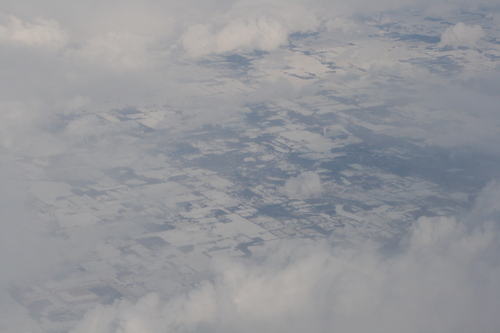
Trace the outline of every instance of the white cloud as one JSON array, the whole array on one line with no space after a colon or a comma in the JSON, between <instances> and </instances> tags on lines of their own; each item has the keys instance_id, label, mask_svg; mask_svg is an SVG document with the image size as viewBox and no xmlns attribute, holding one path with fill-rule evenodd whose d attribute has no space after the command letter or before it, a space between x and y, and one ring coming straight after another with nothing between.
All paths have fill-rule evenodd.
<instances>
[{"instance_id":1,"label":"white cloud","mask_svg":"<svg viewBox=\"0 0 500 333\"><path fill-rule=\"evenodd\" d=\"M258 50L271 51L287 43L289 34L297 32L315 31L319 26L319 21L313 10L300 5L274 4L267 2L252 3L246 2L236 2L232 8L222 15L217 15L215 19L210 20L214 23L198 24L192 26L181 36L180 41L182 45L191 56L200 56L212 53L221 53Z\"/></svg>"},{"instance_id":2,"label":"white cloud","mask_svg":"<svg viewBox=\"0 0 500 333\"><path fill-rule=\"evenodd\" d=\"M466 220L459 222L454 218L436 217L419 219L401 246L400 253L389 256L380 254L374 244L367 244L357 249L339 246L332 247L325 242L321 243L298 241L283 243L263 262L245 264L220 258L214 263L215 279L201 283L188 293L163 301L156 295L149 295L134 304L125 301L90 311L71 333L202 332L324 332L333 330L337 332L451 332L456 333L476 331L495 332L500 324L500 320L496 313L500 305L500 270L496 255L500 249L498 220L487 219L483 214L483 220ZM476 207L484 212L498 211L498 204L491 206L490 196L499 197L500 188L496 183L492 183L479 195Z\"/></svg>"},{"instance_id":3,"label":"white cloud","mask_svg":"<svg viewBox=\"0 0 500 333\"><path fill-rule=\"evenodd\" d=\"M316 196L322 193L322 187L320 177L316 173L311 171L303 172L298 176L287 180L284 186L284 193L291 198L306 198Z\"/></svg>"},{"instance_id":4,"label":"white cloud","mask_svg":"<svg viewBox=\"0 0 500 333\"><path fill-rule=\"evenodd\" d=\"M36 46L54 48L59 48L65 45L68 40L68 35L59 25L56 21L39 18L35 19L33 23L23 21L12 15L4 17L3 24L0 24L0 41L22 44L29 46Z\"/></svg>"},{"instance_id":5,"label":"white cloud","mask_svg":"<svg viewBox=\"0 0 500 333\"><path fill-rule=\"evenodd\" d=\"M467 25L459 21L456 25L448 27L441 35L441 45L462 46L466 46L471 47L475 46L477 42L480 38L484 36L484 32L482 28L478 25Z\"/></svg>"}]
</instances>

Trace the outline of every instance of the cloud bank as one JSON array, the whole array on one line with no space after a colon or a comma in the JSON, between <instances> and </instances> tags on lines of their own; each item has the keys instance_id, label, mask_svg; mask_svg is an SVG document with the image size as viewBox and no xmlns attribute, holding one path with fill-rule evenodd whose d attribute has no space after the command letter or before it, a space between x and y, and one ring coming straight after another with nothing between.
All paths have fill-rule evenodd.
<instances>
[{"instance_id":1,"label":"cloud bank","mask_svg":"<svg viewBox=\"0 0 500 333\"><path fill-rule=\"evenodd\" d=\"M400 246L399 254L382 255L375 244L366 244L360 248L296 241L281 244L275 252L262 261L249 263L220 259L214 263L214 280L201 283L188 293L179 295L164 301L154 294L149 295L134 304L124 301L90 311L71 333L235 332L368 332L494 332L500 324L497 312L500 305L500 265L496 255L500 249L498 210L500 187L497 183L491 183L479 194L474 211L461 222L454 218L420 218Z\"/></svg>"}]
</instances>

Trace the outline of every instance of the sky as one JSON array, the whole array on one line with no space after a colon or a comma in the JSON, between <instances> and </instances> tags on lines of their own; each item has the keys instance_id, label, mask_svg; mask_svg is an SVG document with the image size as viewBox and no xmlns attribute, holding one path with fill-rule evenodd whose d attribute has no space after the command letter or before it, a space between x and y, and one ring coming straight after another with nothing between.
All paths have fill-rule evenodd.
<instances>
[{"instance_id":1,"label":"sky","mask_svg":"<svg viewBox=\"0 0 500 333\"><path fill-rule=\"evenodd\" d=\"M82 256L109 235L125 233L127 225L100 235L101 230L76 232L68 239L52 235L53 227L28 207L34 183L25 180L43 176L14 168L15 163L26 160L41 164L49 156L71 156L58 160L52 176L64 182L96 176L104 168L144 165L147 150L162 141L154 136L131 142L105 139L140 129L129 124L104 124L98 115L108 110L164 104L182 114L181 120L161 119L155 129L170 129L169 135L177 137L206 126L229 122L236 130L248 112L248 105L298 99L320 94L323 83L257 73L249 84L251 88L213 95L201 93L191 83L219 75L216 69L201 65L205 59L259 51L269 56L257 65L269 72L295 62L286 50L292 34L331 34L342 40L356 39L361 49L341 54L334 62L352 62L366 71L361 79L348 73L322 76L323 81L331 81L394 104L392 126L385 133L445 149L471 152L493 159L500 158L499 70L466 70L447 75L435 75L405 60L404 50L392 44L370 43L367 36L382 33L373 26L359 23L374 21L380 26L394 24L388 12L424 12L427 16L455 22L436 31L441 49L463 50L462 61L474 65L486 52L476 52L493 42L491 29L466 20L469 14L489 12L483 19L497 29L500 23L500 10L495 0L403 1L344 1L220 0L198 1L115 0L75 2L58 0L28 1L3 1L0 11L0 244L1 290L18 280L28 284L51 275ZM153 292L134 303L125 300L91 309L70 333L203 332L368 332L494 332L500 324L497 314L500 307L499 227L500 187L494 176L500 172L492 169L479 188L470 193L470 206L450 217L420 217L390 252L374 240L356 248L327 239L323 241L283 240L271 254L246 260L221 257L212 261L212 277L166 300ZM317 198L326 191L317 172L307 171L286 180L280 193L293 199ZM372 84L380 76L394 76L393 85ZM95 138L103 139L98 145L92 143ZM0 321L10 321L0 314Z\"/></svg>"}]
</instances>

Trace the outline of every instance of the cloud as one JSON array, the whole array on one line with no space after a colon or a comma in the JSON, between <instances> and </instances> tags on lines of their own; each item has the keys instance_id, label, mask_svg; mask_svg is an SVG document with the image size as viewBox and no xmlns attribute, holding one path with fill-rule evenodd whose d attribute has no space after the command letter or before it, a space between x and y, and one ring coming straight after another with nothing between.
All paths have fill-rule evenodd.
<instances>
[{"instance_id":1,"label":"cloud","mask_svg":"<svg viewBox=\"0 0 500 333\"><path fill-rule=\"evenodd\" d=\"M2 9L7 13L0 22L0 68L3 74L0 92L0 150L5 161L28 159L26 163L44 163L56 155L64 157L66 162L52 162L55 171L37 168L1 173L1 180L20 179L17 175L46 178L45 172L59 173L58 178L89 180L89 174L100 174L102 168L139 165L145 160L143 151L155 149L168 140L163 132L152 139L146 135L129 142L115 134L142 130L136 121L113 123L99 116L101 111L148 105L168 105L159 126L187 131L207 123L225 123L230 118L240 120L247 104L272 102L280 98L292 101L305 91L294 88L295 81L279 72L288 62L281 53L254 61L255 72L248 75L244 92L229 93L217 86L222 72L186 59L186 53L194 57L259 50L273 51L288 43L290 33L328 30L334 39L337 32L356 33L365 24L351 15L416 3L412 1L354 2L322 1L201 1L189 2L129 0L73 3L63 1L39 2L7 2ZM122 302L90 312L74 332L241 331L248 329L302 331L371 331L375 328L406 331L432 331L455 321L459 332L474 323L485 331L499 323L488 316L498 307L498 265L492 261L498 242L495 224L486 222L495 218L495 209L477 206L466 220L422 218L398 255L386 258L371 247L352 249L299 241L282 244L277 252L258 264L224 260L214 264L215 279L205 282L186 294L173 295L168 302L153 294L136 303ZM430 93L421 86L406 86L420 91L413 95L420 105L426 104L442 126L431 127L439 122L426 117L423 138L446 147L474 143L498 153L497 72L487 84L480 75L459 89L445 81L440 81L445 89ZM72 245L84 253L104 237L97 232L75 245L75 240L52 244L54 240L47 235L46 223L29 212L35 208L24 206L24 195L12 195L18 184L1 182L1 266L10 268L0 279L0 287L20 277L39 277L39 272L50 269L62 256L73 255ZM321 181L316 173L306 172L285 183L284 193L293 198L307 198L321 193ZM475 43L481 38L473 36L474 26L467 26L463 32L452 30L441 38L459 46L471 40ZM416 67L396 55L383 63L389 66L404 66L404 74L416 78ZM497 202L498 192L495 184L481 195ZM215 93L199 92L204 80L212 80ZM377 54L361 51L360 63L370 63ZM451 1L442 13L457 10L459 1ZM339 68L328 80L338 83L343 79ZM171 114L180 110L185 121L180 126ZM469 113L459 125L446 119ZM431 77L421 85L436 83L426 69L420 77ZM412 114L405 124L414 124L416 116ZM380 73L393 74L383 66ZM445 107L458 113L443 113ZM34 162L30 157L43 157Z\"/></svg>"},{"instance_id":2,"label":"cloud","mask_svg":"<svg viewBox=\"0 0 500 333\"><path fill-rule=\"evenodd\" d=\"M460 46L466 46L471 47L475 46L478 40L484 36L484 32L480 25L467 25L459 21L456 25L448 27L441 35L441 45Z\"/></svg>"},{"instance_id":3,"label":"cloud","mask_svg":"<svg viewBox=\"0 0 500 333\"><path fill-rule=\"evenodd\" d=\"M322 193L322 187L320 177L314 172L310 171L306 171L301 173L300 175L294 178L287 180L284 186L284 193L288 196L292 198L306 198L316 196Z\"/></svg>"},{"instance_id":4,"label":"cloud","mask_svg":"<svg viewBox=\"0 0 500 333\"><path fill-rule=\"evenodd\" d=\"M35 19L33 23L25 22L13 15L3 16L3 24L0 24L0 41L14 43L29 46L48 47L52 49L56 49L65 45L68 40L68 35L59 25L57 21L40 18Z\"/></svg>"},{"instance_id":5,"label":"cloud","mask_svg":"<svg viewBox=\"0 0 500 333\"><path fill-rule=\"evenodd\" d=\"M214 264L215 279L201 283L187 293L178 295L165 301L154 294L148 295L134 304L127 301L120 301L111 306L102 306L89 312L71 333L202 332L327 332L421 332L496 332L500 321L496 313L500 305L500 269L496 255L500 249L498 205L491 197L499 198L500 186L491 182L478 197L476 207L487 215L473 215L484 219L475 220L440 217L419 219L402 243L397 254L384 255L379 252L376 244L366 244L358 248L302 241L284 242L264 260L246 263L220 258ZM491 219L493 210L497 219Z\"/></svg>"},{"instance_id":6,"label":"cloud","mask_svg":"<svg viewBox=\"0 0 500 333\"><path fill-rule=\"evenodd\" d=\"M317 30L319 23L318 18L312 10L299 5L276 5L263 1L256 3L238 2L227 12L213 20L215 23L197 24L189 27L180 39L182 45L189 55L196 57L212 53L221 53L258 50L271 51L287 43L289 34L296 32L304 32ZM215 22L225 22L220 24Z\"/></svg>"}]
</instances>

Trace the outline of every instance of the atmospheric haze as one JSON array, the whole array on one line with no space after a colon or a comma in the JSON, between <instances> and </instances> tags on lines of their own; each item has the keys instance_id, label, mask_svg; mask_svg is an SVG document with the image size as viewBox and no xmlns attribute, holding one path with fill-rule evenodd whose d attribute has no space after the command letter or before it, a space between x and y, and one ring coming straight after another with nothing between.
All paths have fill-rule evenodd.
<instances>
[{"instance_id":1,"label":"atmospheric haze","mask_svg":"<svg viewBox=\"0 0 500 333\"><path fill-rule=\"evenodd\" d=\"M431 1L215 0L190 2L145 0L72 2L6 1L0 10L0 250L0 328L1 332L134 333L185 332L497 332L500 325L500 184L500 8L497 1L445 0Z\"/></svg>"}]
</instances>

